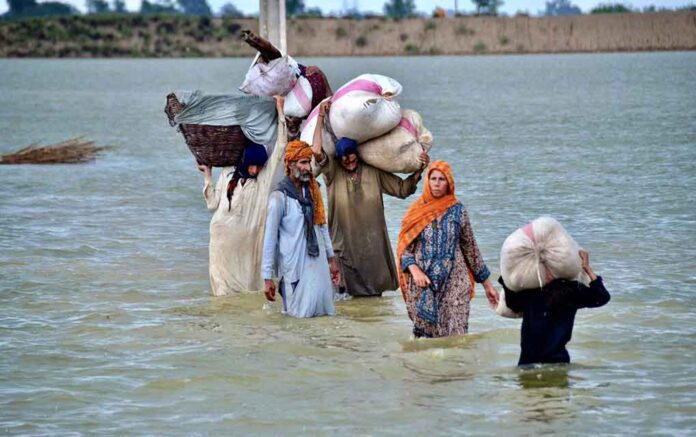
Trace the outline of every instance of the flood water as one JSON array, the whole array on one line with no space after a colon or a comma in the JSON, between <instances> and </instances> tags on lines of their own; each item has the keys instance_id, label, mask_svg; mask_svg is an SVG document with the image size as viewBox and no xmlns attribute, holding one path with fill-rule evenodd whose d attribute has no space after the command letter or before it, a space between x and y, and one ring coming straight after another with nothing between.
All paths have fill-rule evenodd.
<instances>
[{"instance_id":1,"label":"flood water","mask_svg":"<svg viewBox=\"0 0 696 437\"><path fill-rule=\"evenodd\" d=\"M280 307L264 308L262 294L211 298L207 269L208 214L201 194L202 180L180 135L170 128L163 113L166 93L179 88L222 93L238 87L250 60L0 60L0 153L28 144L57 142L81 134L114 148L90 165L0 166L0 433L69 435L86 434L478 434L690 434L696 427L696 206L696 53L666 53L454 57L301 59L324 68L334 88L364 71L392 75L404 85L401 106L418 110L436 139L431 157L453 163L459 199L467 206L483 257L497 278L501 242L516 228L541 214L557 217L590 254L594 269L603 276L613 299L605 308L579 311L569 349L574 363L568 367L518 371L519 320L498 318L486 305L482 288L473 301L469 335L450 339L414 340L400 293L387 293L384 298L338 302L337 317L297 320L279 314ZM391 242L395 243L401 218L411 200L385 199Z\"/></svg>"}]
</instances>

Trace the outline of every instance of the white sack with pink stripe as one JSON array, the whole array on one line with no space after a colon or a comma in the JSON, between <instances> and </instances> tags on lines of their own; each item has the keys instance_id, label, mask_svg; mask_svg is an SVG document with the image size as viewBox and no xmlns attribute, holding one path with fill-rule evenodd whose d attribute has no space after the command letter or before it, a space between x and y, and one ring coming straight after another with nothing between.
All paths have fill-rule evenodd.
<instances>
[{"instance_id":1,"label":"white sack with pink stripe","mask_svg":"<svg viewBox=\"0 0 696 437\"><path fill-rule=\"evenodd\" d=\"M389 132L359 145L358 154L364 162L382 170L393 173L412 173L420 169L421 165L420 157L423 151L428 151L432 148L433 138L431 132L423 126L422 117L415 111L406 109L401 111L401 118L399 124Z\"/></svg>"},{"instance_id":2,"label":"white sack with pink stripe","mask_svg":"<svg viewBox=\"0 0 696 437\"><path fill-rule=\"evenodd\" d=\"M291 91L285 96L284 105L284 114L287 116L303 118L307 116L312 109L311 104L313 94L310 82L305 77L300 76Z\"/></svg>"},{"instance_id":3,"label":"white sack with pink stripe","mask_svg":"<svg viewBox=\"0 0 696 437\"><path fill-rule=\"evenodd\" d=\"M580 247L558 221L550 217L540 217L514 232L504 240L500 256L500 273L507 287L513 291L541 288L553 280L559 278L571 280L578 280L581 276L582 268L579 253Z\"/></svg>"},{"instance_id":4,"label":"white sack with pink stripe","mask_svg":"<svg viewBox=\"0 0 696 437\"><path fill-rule=\"evenodd\" d=\"M400 104L394 99L403 91L401 85L395 80L386 76L375 74L363 74L350 81L337 90L331 98L331 107L328 115L331 127L337 139L348 137L361 143L380 136L388 132L398 125L401 118ZM319 107L313 109L308 118L301 134L301 139L311 144Z\"/></svg>"}]
</instances>

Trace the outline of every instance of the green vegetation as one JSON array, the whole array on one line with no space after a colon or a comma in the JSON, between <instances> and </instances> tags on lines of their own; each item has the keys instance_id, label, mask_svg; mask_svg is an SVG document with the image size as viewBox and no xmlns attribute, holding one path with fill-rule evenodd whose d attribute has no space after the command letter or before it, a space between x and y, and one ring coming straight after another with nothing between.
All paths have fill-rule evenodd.
<instances>
[{"instance_id":1,"label":"green vegetation","mask_svg":"<svg viewBox=\"0 0 696 437\"><path fill-rule=\"evenodd\" d=\"M439 55L441 52L437 47L433 46L431 46L428 51L428 54L431 55Z\"/></svg>"},{"instance_id":2,"label":"green vegetation","mask_svg":"<svg viewBox=\"0 0 696 437\"><path fill-rule=\"evenodd\" d=\"M360 47L364 47L367 46L368 42L367 37L364 35L360 35L355 41L356 46Z\"/></svg>"},{"instance_id":3,"label":"green vegetation","mask_svg":"<svg viewBox=\"0 0 696 437\"><path fill-rule=\"evenodd\" d=\"M504 4L503 0L471 0L476 6L476 10L475 15L488 15L497 16L499 7Z\"/></svg>"},{"instance_id":4,"label":"green vegetation","mask_svg":"<svg viewBox=\"0 0 696 437\"><path fill-rule=\"evenodd\" d=\"M435 20L428 20L427 22L426 20L425 27L424 25L426 31L433 30L434 30L437 28L437 24Z\"/></svg>"},{"instance_id":5,"label":"green vegetation","mask_svg":"<svg viewBox=\"0 0 696 437\"><path fill-rule=\"evenodd\" d=\"M336 38L339 39L347 37L348 33L348 31L344 28L340 26L338 27L337 27L335 32L336 34Z\"/></svg>"},{"instance_id":6,"label":"green vegetation","mask_svg":"<svg viewBox=\"0 0 696 437\"><path fill-rule=\"evenodd\" d=\"M607 3L603 3L605 4L600 4L591 10L590 14L595 14L618 13L627 13L632 12L630 8L622 4L618 3L613 4Z\"/></svg>"},{"instance_id":7,"label":"green vegetation","mask_svg":"<svg viewBox=\"0 0 696 437\"><path fill-rule=\"evenodd\" d=\"M470 29L463 23L457 27L456 32L457 34L462 35L474 35L475 33L474 29Z\"/></svg>"},{"instance_id":8,"label":"green vegetation","mask_svg":"<svg viewBox=\"0 0 696 437\"><path fill-rule=\"evenodd\" d=\"M486 49L486 45L483 42L479 41L474 45L473 49L475 53L480 54L485 53Z\"/></svg>"},{"instance_id":9,"label":"green vegetation","mask_svg":"<svg viewBox=\"0 0 696 437\"><path fill-rule=\"evenodd\" d=\"M384 5L384 15L393 19L399 20L405 18L415 15L416 9L414 0L388 0Z\"/></svg>"},{"instance_id":10,"label":"green vegetation","mask_svg":"<svg viewBox=\"0 0 696 437\"><path fill-rule=\"evenodd\" d=\"M498 40L501 45L503 45L503 46L508 44L510 40L509 39L506 35L503 34L499 36Z\"/></svg>"},{"instance_id":11,"label":"green vegetation","mask_svg":"<svg viewBox=\"0 0 696 437\"><path fill-rule=\"evenodd\" d=\"M403 42L407 41L409 39L409 35L406 33L401 33L399 36L400 41Z\"/></svg>"},{"instance_id":12,"label":"green vegetation","mask_svg":"<svg viewBox=\"0 0 696 437\"><path fill-rule=\"evenodd\" d=\"M420 53L420 48L415 44L410 43L405 46L405 53L409 55L416 55Z\"/></svg>"}]
</instances>

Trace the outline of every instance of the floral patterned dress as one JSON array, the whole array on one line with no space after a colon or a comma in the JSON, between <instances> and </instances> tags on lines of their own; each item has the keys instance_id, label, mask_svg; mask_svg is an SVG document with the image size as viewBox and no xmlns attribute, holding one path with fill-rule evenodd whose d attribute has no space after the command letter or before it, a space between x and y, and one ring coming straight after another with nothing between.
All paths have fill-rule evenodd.
<instances>
[{"instance_id":1,"label":"floral patterned dress","mask_svg":"<svg viewBox=\"0 0 696 437\"><path fill-rule=\"evenodd\" d=\"M466 209L460 202L451 207L438 219L429 224L404 252L401 258L401 265L405 272L411 264L417 264L433 283L427 288L419 288L409 274L408 288L405 294L408 313L414 324L414 336L419 337L440 337L465 334L468 330L471 294L473 287L470 277L470 270L476 282L482 283L490 276L490 272L484 262L475 239Z\"/></svg>"}]
</instances>

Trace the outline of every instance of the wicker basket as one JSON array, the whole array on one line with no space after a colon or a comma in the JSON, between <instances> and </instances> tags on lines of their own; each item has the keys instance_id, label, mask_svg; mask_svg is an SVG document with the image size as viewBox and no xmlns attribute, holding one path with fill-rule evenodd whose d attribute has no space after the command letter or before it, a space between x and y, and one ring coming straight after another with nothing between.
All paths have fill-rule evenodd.
<instances>
[{"instance_id":1,"label":"wicker basket","mask_svg":"<svg viewBox=\"0 0 696 437\"><path fill-rule=\"evenodd\" d=\"M199 164L219 167L234 166L238 165L242 157L245 146L250 142L244 135L239 126L223 126L192 124L180 124L179 129L183 135L186 143ZM184 107L173 93L167 96L165 111L169 119L170 124L174 127L174 116L181 112Z\"/></svg>"}]
</instances>

